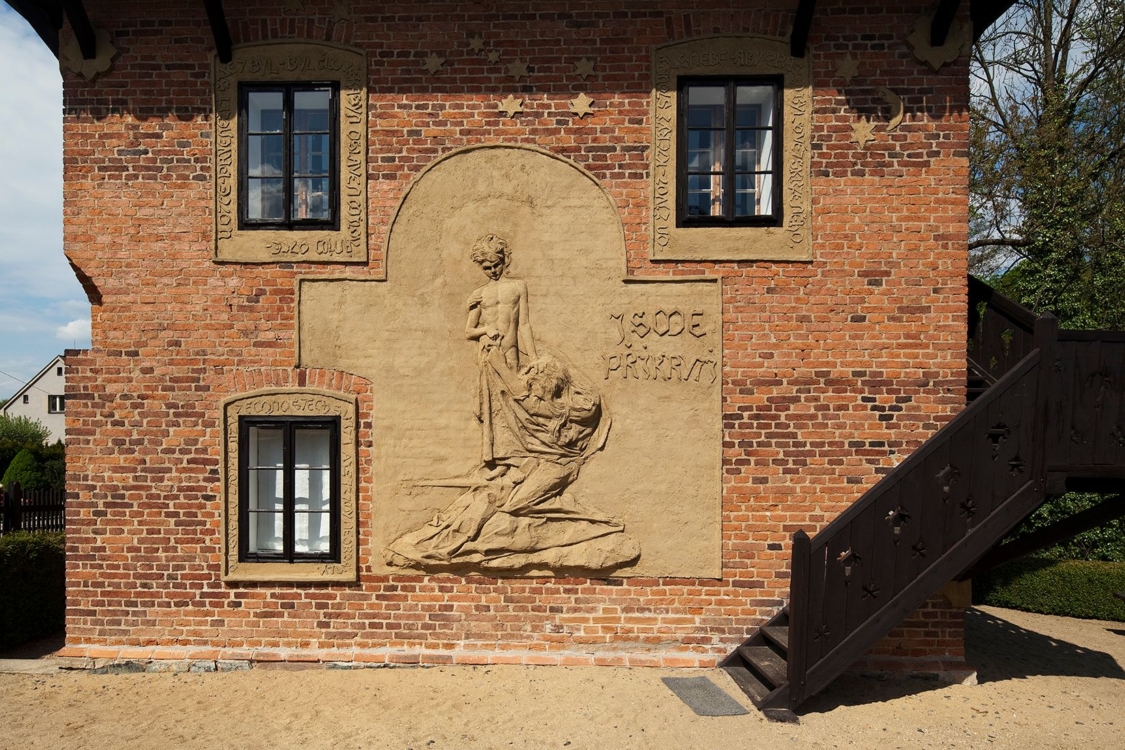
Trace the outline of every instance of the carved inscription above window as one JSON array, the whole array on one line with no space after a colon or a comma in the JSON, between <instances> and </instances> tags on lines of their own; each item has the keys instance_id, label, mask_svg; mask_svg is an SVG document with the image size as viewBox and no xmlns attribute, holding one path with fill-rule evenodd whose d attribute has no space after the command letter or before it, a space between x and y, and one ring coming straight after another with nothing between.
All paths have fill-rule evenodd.
<instances>
[{"instance_id":1,"label":"carved inscription above window","mask_svg":"<svg viewBox=\"0 0 1125 750\"><path fill-rule=\"evenodd\" d=\"M260 262L365 262L367 258L366 155L366 61L363 52L331 44L286 42L236 46L231 63L215 65L215 259L221 261ZM251 200L263 187L243 173L240 191L240 159L245 172L262 158L241 159L239 150L259 135L254 129L244 130L240 143L240 108L240 91L264 91L263 87L278 86L283 98L291 90L303 93L313 84L330 92L329 120L333 131L323 139L332 144L332 165L322 165L312 178L294 164L288 171L293 187L279 179L279 196L293 192L293 198L278 204L283 208L274 224L260 220L252 206L240 206L238 202ZM321 225L307 220L298 192L300 188L315 188L326 195ZM281 143L279 154L291 154L308 135L301 132L293 143ZM334 184L324 186L321 173ZM279 159L286 165L297 157Z\"/></svg>"},{"instance_id":2,"label":"carved inscription above window","mask_svg":"<svg viewBox=\"0 0 1125 750\"><path fill-rule=\"evenodd\" d=\"M655 49L652 111L653 131L651 206L652 258L675 260L811 260L811 121L812 101L809 60L790 57L788 41L748 35L700 38L666 45ZM777 180L764 195L780 197L780 205L752 211L756 222L718 221L709 214L734 214L738 211L709 211L706 222L690 216L691 197L703 189L682 181L704 179L679 163L690 151L681 101L685 81L706 94L709 80L719 87L739 81L780 82L776 99L781 113L768 132L780 132L780 165L749 169L746 183ZM714 181L727 180L723 190L737 196L738 152L734 147L724 150L726 167L712 169ZM738 132L736 120L728 128L732 139ZM758 214L766 214L769 220L758 219Z\"/></svg>"}]
</instances>

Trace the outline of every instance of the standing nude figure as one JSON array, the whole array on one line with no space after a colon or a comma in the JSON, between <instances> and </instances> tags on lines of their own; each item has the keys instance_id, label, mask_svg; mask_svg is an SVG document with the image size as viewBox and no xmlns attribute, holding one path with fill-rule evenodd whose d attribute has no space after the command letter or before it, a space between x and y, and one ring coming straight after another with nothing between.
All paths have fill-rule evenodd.
<instances>
[{"instance_id":1,"label":"standing nude figure","mask_svg":"<svg viewBox=\"0 0 1125 750\"><path fill-rule=\"evenodd\" d=\"M525 281L503 277L511 260L511 252L507 242L495 234L487 234L477 240L471 248L470 257L489 278L488 282L471 293L468 302L468 319L466 329L466 338L480 342L482 354L494 347L498 347L509 370L518 374L521 364L525 365L537 358L529 316L527 287Z\"/></svg>"}]
</instances>

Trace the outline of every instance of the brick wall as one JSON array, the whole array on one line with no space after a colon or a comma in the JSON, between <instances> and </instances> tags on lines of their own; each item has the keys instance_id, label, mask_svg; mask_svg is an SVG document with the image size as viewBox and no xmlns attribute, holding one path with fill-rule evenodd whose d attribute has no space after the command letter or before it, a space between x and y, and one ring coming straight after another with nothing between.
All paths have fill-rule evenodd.
<instances>
[{"instance_id":1,"label":"brick wall","mask_svg":"<svg viewBox=\"0 0 1125 750\"><path fill-rule=\"evenodd\" d=\"M279 14L280 3L227 4L235 43L274 39L332 40L368 50L370 263L366 267L284 263L257 265L212 263L211 36L199 3L87 2L92 21L111 30L120 53L112 70L92 83L67 72L65 78L65 247L95 303L92 350L68 360L68 643L76 650L92 647L227 653L361 654L375 660L713 664L788 596L788 545L793 531L820 529L963 405L967 204L967 61L963 58L934 74L902 42L928 4L819 2L810 38L814 93L812 185L814 262L652 263L648 230L650 49L668 41L721 32L788 36L794 0L655 4L642 2L352 3L352 19L331 20L331 0L311 0L314 19ZM612 194L625 224L630 273L650 275L709 273L725 277L723 579L525 579L371 574L371 386L353 375L294 369L295 276L305 273L379 276L389 218L410 180L441 153L484 141L535 144L588 168ZM262 386L323 387L357 395L360 403L360 583L356 585L224 585L220 579L220 401ZM936 598L875 651L915 657L961 657L962 618ZM477 32L507 60L529 61L531 78L517 84L467 46ZM904 98L907 115L895 133L883 132L888 113L876 87L887 86ZM850 141L856 115L880 122L866 150ZM571 118L566 102L583 90L596 100L593 117ZM508 92L524 97L525 115L502 120L495 106ZM846 88L835 67L847 53L860 62L859 74ZM597 60L596 76L583 83L572 71L581 56ZM446 69L431 77L421 65L431 51L447 58Z\"/></svg>"}]
</instances>

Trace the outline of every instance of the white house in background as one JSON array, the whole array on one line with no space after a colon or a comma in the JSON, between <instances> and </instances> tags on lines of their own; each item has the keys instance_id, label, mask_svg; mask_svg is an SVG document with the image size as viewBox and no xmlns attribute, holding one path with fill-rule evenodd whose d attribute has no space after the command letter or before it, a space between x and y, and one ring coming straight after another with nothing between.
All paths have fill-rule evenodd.
<instances>
[{"instance_id":1,"label":"white house in background","mask_svg":"<svg viewBox=\"0 0 1125 750\"><path fill-rule=\"evenodd\" d=\"M12 417L23 416L37 420L50 430L49 443L64 439L65 421L65 362L63 356L59 355L16 392L0 410L0 412Z\"/></svg>"}]
</instances>

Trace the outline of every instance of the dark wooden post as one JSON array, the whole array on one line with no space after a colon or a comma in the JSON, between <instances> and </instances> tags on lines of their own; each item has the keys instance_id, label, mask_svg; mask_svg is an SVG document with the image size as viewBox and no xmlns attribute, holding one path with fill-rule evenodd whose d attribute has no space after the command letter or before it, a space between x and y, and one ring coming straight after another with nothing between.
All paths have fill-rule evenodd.
<instances>
[{"instance_id":1,"label":"dark wooden post","mask_svg":"<svg viewBox=\"0 0 1125 750\"><path fill-rule=\"evenodd\" d=\"M0 487L0 535L10 532L9 512L8 493L1 484Z\"/></svg>"},{"instance_id":2,"label":"dark wooden post","mask_svg":"<svg viewBox=\"0 0 1125 750\"><path fill-rule=\"evenodd\" d=\"M805 701L807 668L808 623L809 602L808 598L811 550L811 540L803 530L799 530L793 536L791 555L791 580L789 610L789 633L787 653L787 674L789 685L789 707L794 710Z\"/></svg>"},{"instance_id":3,"label":"dark wooden post","mask_svg":"<svg viewBox=\"0 0 1125 750\"><path fill-rule=\"evenodd\" d=\"M1058 333L1058 320L1053 314L1047 313L1037 318L1034 325L1033 346L1039 350L1039 362L1037 376L1033 440L1033 455L1031 463L1032 476L1041 484L1041 492L1046 490L1047 459L1046 448L1051 406L1054 400L1051 390L1052 377Z\"/></svg>"},{"instance_id":4,"label":"dark wooden post","mask_svg":"<svg viewBox=\"0 0 1125 750\"><path fill-rule=\"evenodd\" d=\"M9 491L8 496L10 515L10 531L18 531L22 530L22 510L23 494L21 486L19 482L13 482Z\"/></svg>"}]
</instances>

